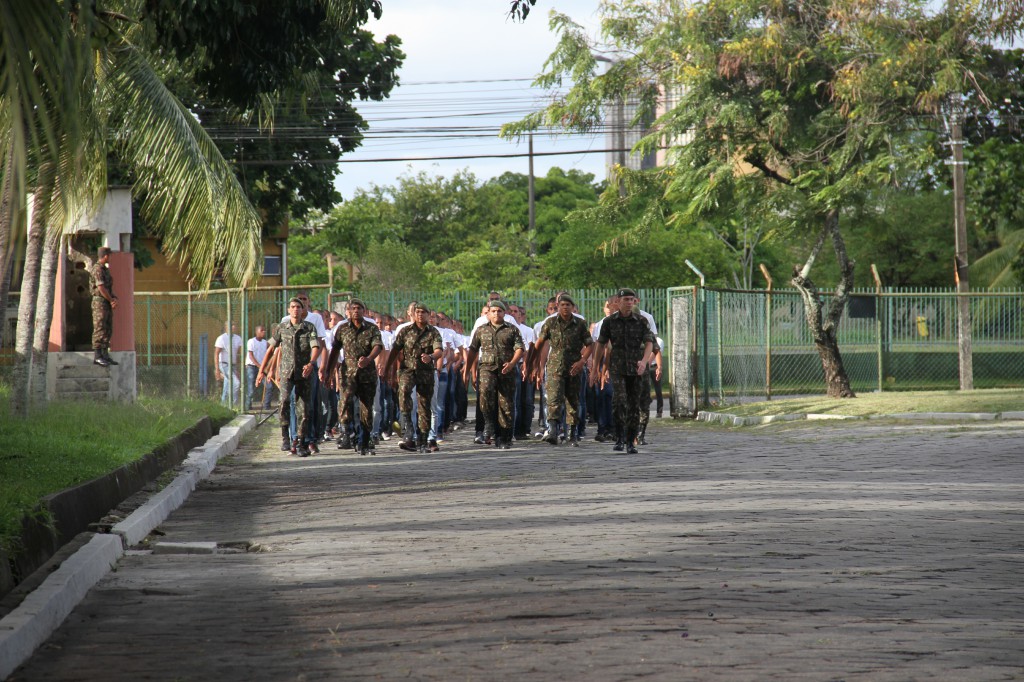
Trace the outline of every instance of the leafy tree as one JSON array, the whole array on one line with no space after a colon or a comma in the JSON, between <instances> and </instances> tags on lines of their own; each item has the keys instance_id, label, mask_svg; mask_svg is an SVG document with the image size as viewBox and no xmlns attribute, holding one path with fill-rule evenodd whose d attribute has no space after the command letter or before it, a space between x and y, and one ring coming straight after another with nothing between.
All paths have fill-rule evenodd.
<instances>
[{"instance_id":1,"label":"leafy tree","mask_svg":"<svg viewBox=\"0 0 1024 682\"><path fill-rule=\"evenodd\" d=\"M494 225L478 238L475 243L439 263L429 262L424 265L428 285L434 290L491 290L522 288L528 285L528 275L531 265L527 235L520 230L501 225Z\"/></svg>"},{"instance_id":2,"label":"leafy tree","mask_svg":"<svg viewBox=\"0 0 1024 682\"><path fill-rule=\"evenodd\" d=\"M718 211L749 174L761 178L760 213L779 212L796 231L813 234L803 265L795 268L791 282L801 292L811 334L822 362L828 396L853 397L836 339L837 326L853 283L854 262L849 257L840 219L844 209L857 205L870 190L891 184L903 173L932 161L931 151L904 144L919 115L932 114L973 74L964 66L975 47L991 35L991 17L973 6L956 7L932 16L923 0L819 0L799 4L756 0L708 0L703 2L615 3L605 4L601 35L619 59L599 75L592 40L566 16L552 13L551 25L562 37L538 83L553 88L568 78L574 85L545 109L505 128L505 135L517 135L542 125L587 130L599 123L603 103L619 99L638 102L637 120L654 116L665 93L679 96L676 104L656 119L652 132L636 146L641 154L668 146L674 162L660 173L667 200L682 204L684 216L697 217ZM826 245L835 253L839 277L831 300L826 306L810 273Z\"/></svg>"},{"instance_id":3,"label":"leafy tree","mask_svg":"<svg viewBox=\"0 0 1024 682\"><path fill-rule=\"evenodd\" d=\"M376 241L370 244L361 260L359 283L361 288L367 290L406 290L418 288L423 280L423 264L416 250L409 245L392 238L387 238L382 241Z\"/></svg>"}]
</instances>

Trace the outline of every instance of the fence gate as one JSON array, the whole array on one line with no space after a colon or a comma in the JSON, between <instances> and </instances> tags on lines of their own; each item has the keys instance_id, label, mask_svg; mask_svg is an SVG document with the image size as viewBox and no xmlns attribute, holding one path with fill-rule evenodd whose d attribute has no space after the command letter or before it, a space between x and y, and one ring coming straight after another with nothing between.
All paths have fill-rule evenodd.
<instances>
[{"instance_id":1,"label":"fence gate","mask_svg":"<svg viewBox=\"0 0 1024 682\"><path fill-rule=\"evenodd\" d=\"M696 414L696 400L694 379L696 370L694 365L696 341L693 334L697 328L695 297L695 289L691 287L677 287L668 289L668 306L669 326L671 338L669 362L672 394L672 406L671 413L673 417L688 417Z\"/></svg>"}]
</instances>

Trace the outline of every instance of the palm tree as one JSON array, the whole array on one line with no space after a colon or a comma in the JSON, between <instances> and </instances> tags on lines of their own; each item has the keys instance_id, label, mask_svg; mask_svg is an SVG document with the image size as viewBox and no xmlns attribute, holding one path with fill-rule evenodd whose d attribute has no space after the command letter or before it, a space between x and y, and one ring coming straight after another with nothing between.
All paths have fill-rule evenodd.
<instances>
[{"instance_id":1,"label":"palm tree","mask_svg":"<svg viewBox=\"0 0 1024 682\"><path fill-rule=\"evenodd\" d=\"M30 247L20 306L13 397L26 396L38 286L53 287L53 282L38 282L39 263L46 248L53 248L64 229L97 207L106 193L108 150L131 170L143 217L161 234L167 252L184 264L196 285L205 287L219 267L231 281L244 285L258 275L261 259L260 220L224 159L191 113L170 94L133 42L133 35L142 29L122 14L94 9L93 3L68 0L7 0L0 4L0 157L4 160L0 200L0 253L7 253L11 242L24 228L27 190L32 189L36 230L30 230ZM3 261L0 278L7 279L9 263ZM16 410L24 414L28 407L17 405Z\"/></svg>"}]
</instances>

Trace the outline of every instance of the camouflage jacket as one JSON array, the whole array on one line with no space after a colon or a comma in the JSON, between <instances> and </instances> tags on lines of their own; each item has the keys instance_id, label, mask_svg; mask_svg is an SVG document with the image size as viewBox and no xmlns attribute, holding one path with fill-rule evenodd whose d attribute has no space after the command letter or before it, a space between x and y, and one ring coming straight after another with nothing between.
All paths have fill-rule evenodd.
<instances>
[{"instance_id":1,"label":"camouflage jacket","mask_svg":"<svg viewBox=\"0 0 1024 682\"><path fill-rule=\"evenodd\" d=\"M549 374L560 373L567 371L571 365L579 360L583 349L593 342L586 320L572 315L568 321L563 321L560 316L556 315L543 323L537 339L538 344L543 340L547 340L550 346L546 367Z\"/></svg>"},{"instance_id":2,"label":"camouflage jacket","mask_svg":"<svg viewBox=\"0 0 1024 682\"><path fill-rule=\"evenodd\" d=\"M93 297L102 297L100 290L100 285L104 286L112 297L114 296L112 275L107 267L98 263L93 266L91 271L90 288L90 292Z\"/></svg>"},{"instance_id":3,"label":"camouflage jacket","mask_svg":"<svg viewBox=\"0 0 1024 682\"><path fill-rule=\"evenodd\" d=\"M602 322L598 342L603 344L611 342L611 349L608 364L610 374L636 375L636 364L643 359L645 344L649 341L653 346L656 342L647 320L635 313L628 317L623 317L617 312L605 318Z\"/></svg>"},{"instance_id":4,"label":"camouflage jacket","mask_svg":"<svg viewBox=\"0 0 1024 682\"><path fill-rule=\"evenodd\" d=\"M302 367L310 362L313 348L319 347L316 328L312 323L304 321L294 325L290 319L281 325L271 338L272 347L280 347L280 359L278 370L281 380L292 378L300 378Z\"/></svg>"},{"instance_id":5,"label":"camouflage jacket","mask_svg":"<svg viewBox=\"0 0 1024 682\"><path fill-rule=\"evenodd\" d=\"M480 369L494 370L499 369L506 363L511 360L516 350L525 348L519 328L507 322L503 322L499 327L489 323L481 325L474 334L470 346L470 350L479 352L478 365Z\"/></svg>"},{"instance_id":6,"label":"camouflage jacket","mask_svg":"<svg viewBox=\"0 0 1024 682\"><path fill-rule=\"evenodd\" d=\"M376 375L376 367L373 362L363 368L358 367L358 360L370 354L375 346L383 346L379 327L371 322L364 320L358 329L350 322L341 325L336 331L333 342L334 347L340 347L344 352L344 359L345 375L351 378L358 375L371 376Z\"/></svg>"},{"instance_id":7,"label":"camouflage jacket","mask_svg":"<svg viewBox=\"0 0 1024 682\"><path fill-rule=\"evenodd\" d=\"M434 367L434 362L425 363L421 361L420 356L424 354L430 354L442 348L442 337L435 327L428 324L421 330L414 324L410 324L401 329L395 337L391 352L402 351L401 370L433 375Z\"/></svg>"}]
</instances>

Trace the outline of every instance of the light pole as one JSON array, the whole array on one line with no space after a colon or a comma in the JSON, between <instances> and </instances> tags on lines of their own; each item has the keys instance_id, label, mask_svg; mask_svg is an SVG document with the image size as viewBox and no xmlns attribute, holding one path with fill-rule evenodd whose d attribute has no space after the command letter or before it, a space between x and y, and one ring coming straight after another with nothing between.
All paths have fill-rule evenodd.
<instances>
[{"instance_id":1,"label":"light pole","mask_svg":"<svg viewBox=\"0 0 1024 682\"><path fill-rule=\"evenodd\" d=\"M948 100L945 110L946 125L953 159L947 161L952 167L954 203L955 253L955 279L957 295L958 345L960 390L973 390L972 334L966 220L965 172L963 129L964 109L962 97L959 93L954 93Z\"/></svg>"}]
</instances>

